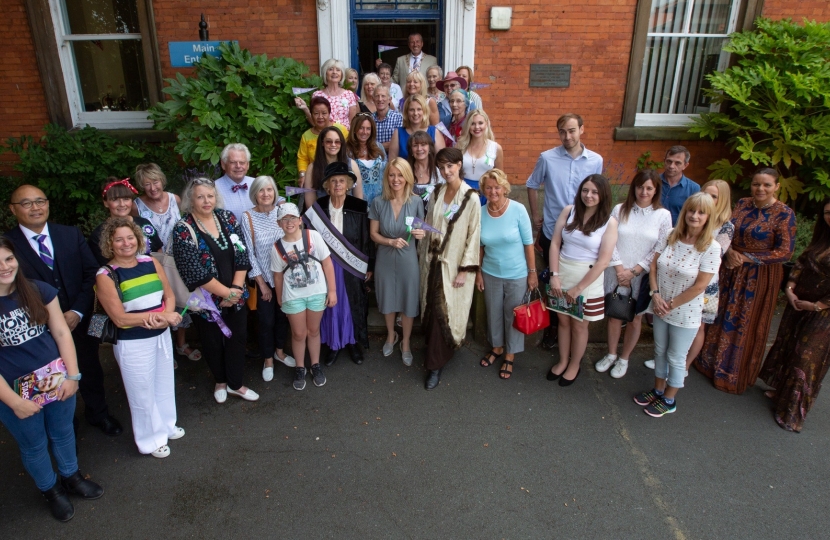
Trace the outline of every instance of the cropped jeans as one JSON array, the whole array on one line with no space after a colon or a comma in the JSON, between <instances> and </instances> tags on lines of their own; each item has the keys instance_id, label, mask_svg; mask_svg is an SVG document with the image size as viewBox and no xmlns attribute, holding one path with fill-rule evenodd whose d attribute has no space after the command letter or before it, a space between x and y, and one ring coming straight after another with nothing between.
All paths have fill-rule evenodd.
<instances>
[{"instance_id":1,"label":"cropped jeans","mask_svg":"<svg viewBox=\"0 0 830 540\"><path fill-rule=\"evenodd\" d=\"M17 441L20 451L23 464L40 491L47 491L55 485L57 478L53 469L48 446L51 444L51 449L60 473L64 477L69 477L78 471L78 463L76 454L73 421L76 405L76 397L73 396L65 401L55 401L44 406L40 412L25 419L20 420L5 403L0 402L0 421Z\"/></svg>"},{"instance_id":2,"label":"cropped jeans","mask_svg":"<svg viewBox=\"0 0 830 540\"><path fill-rule=\"evenodd\" d=\"M686 328L675 326L665 322L659 316L654 316L653 325L655 372L655 377L661 379L667 379L668 386L681 389L684 385L686 366L686 357L699 328Z\"/></svg>"}]
</instances>

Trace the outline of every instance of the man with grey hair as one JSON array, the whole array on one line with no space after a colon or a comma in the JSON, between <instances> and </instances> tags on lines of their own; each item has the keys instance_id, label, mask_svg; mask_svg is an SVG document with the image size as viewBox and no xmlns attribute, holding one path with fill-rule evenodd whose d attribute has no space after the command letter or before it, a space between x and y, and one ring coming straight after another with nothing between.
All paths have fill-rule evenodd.
<instances>
[{"instance_id":1,"label":"man with grey hair","mask_svg":"<svg viewBox=\"0 0 830 540\"><path fill-rule=\"evenodd\" d=\"M246 175L250 165L250 152L244 144L238 143L227 144L221 154L221 166L225 174L215 181L215 187L224 200L224 208L232 212L239 222L243 213L253 207L248 191L255 178Z\"/></svg>"}]
</instances>

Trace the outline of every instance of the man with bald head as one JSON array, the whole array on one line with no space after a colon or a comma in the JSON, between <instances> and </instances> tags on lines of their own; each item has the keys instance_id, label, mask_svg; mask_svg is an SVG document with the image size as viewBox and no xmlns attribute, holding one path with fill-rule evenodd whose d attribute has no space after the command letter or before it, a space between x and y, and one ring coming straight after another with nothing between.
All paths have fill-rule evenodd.
<instances>
[{"instance_id":1,"label":"man with bald head","mask_svg":"<svg viewBox=\"0 0 830 540\"><path fill-rule=\"evenodd\" d=\"M19 267L27 278L43 281L57 288L59 303L72 334L82 378L79 384L79 389L85 404L85 417L89 423L99 428L107 435L118 435L123 431L120 423L109 414L105 399L103 371L98 358L99 340L86 334L93 309L94 292L93 288L98 265L82 233L78 228L48 222L49 214L49 201L43 191L32 185L22 185L12 193L9 208L19 224L4 235L14 243L17 252ZM44 359L44 364L54 359Z\"/></svg>"}]
</instances>

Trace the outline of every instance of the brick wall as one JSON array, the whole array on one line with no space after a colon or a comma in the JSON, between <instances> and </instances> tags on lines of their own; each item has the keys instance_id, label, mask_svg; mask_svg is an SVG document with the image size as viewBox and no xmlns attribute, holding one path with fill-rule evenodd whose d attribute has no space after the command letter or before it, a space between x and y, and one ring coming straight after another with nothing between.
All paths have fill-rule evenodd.
<instances>
[{"instance_id":1,"label":"brick wall","mask_svg":"<svg viewBox=\"0 0 830 540\"><path fill-rule=\"evenodd\" d=\"M490 7L505 4L497 0L479 0L477 6L476 81L493 85L479 91L499 142L504 148L506 168L512 183L523 183L532 170L540 152L560 144L555 127L556 118L565 112L577 112L586 121L583 141L587 147L601 153L612 177L621 172L624 180L630 180L638 157L648 149L658 161L673 141L646 141L642 142L614 141L613 132L621 121L637 0L588 0L576 4L550 3L543 0L524 0L513 5L512 28L508 31L490 31L489 26ZM528 84L530 63L551 63L572 64L570 88L530 88ZM702 181L708 177L705 167L723 155L721 145L696 141L682 143L692 151L692 162L686 174ZM590 21L586 21L586 12L591 14Z\"/></svg>"},{"instance_id":2,"label":"brick wall","mask_svg":"<svg viewBox=\"0 0 830 540\"><path fill-rule=\"evenodd\" d=\"M35 52L26 12L22 0L4 0L3 6L4 16L4 44L0 57L0 142L5 143L6 139L26 134L37 135L41 133L42 128L48 121L44 92L37 68ZM6 174L10 172L15 156L4 152L0 157L0 174Z\"/></svg>"},{"instance_id":3,"label":"brick wall","mask_svg":"<svg viewBox=\"0 0 830 540\"><path fill-rule=\"evenodd\" d=\"M790 18L799 23L804 18L821 22L825 22L830 21L830 2L826 0L765 0L763 8L763 15L769 18L778 20L779 19Z\"/></svg>"},{"instance_id":4,"label":"brick wall","mask_svg":"<svg viewBox=\"0 0 830 540\"><path fill-rule=\"evenodd\" d=\"M220 0L201 5L182 0L155 0L154 9L163 77L172 77L178 70L186 75L193 70L186 68L170 68L168 42L198 40L198 25L202 12L209 23L210 40L238 40L242 48L246 48L257 54L265 53L269 56L287 56L306 63L313 72L319 71L317 37L316 3L308 0L246 0L242 1Z\"/></svg>"}]
</instances>

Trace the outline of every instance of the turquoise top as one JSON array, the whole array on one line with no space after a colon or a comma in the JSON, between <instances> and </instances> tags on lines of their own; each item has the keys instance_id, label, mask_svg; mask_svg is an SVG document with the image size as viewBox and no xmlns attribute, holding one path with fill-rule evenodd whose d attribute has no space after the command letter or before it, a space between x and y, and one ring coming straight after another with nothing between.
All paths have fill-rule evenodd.
<instances>
[{"instance_id":1,"label":"turquoise top","mask_svg":"<svg viewBox=\"0 0 830 540\"><path fill-rule=\"evenodd\" d=\"M531 222L525 206L515 201L510 201L508 207L503 215L497 218L491 217L485 206L481 214L481 227L480 244L485 247L482 265L482 271L492 276L504 279L518 279L527 277L528 271L525 254L525 246L533 244Z\"/></svg>"}]
</instances>

